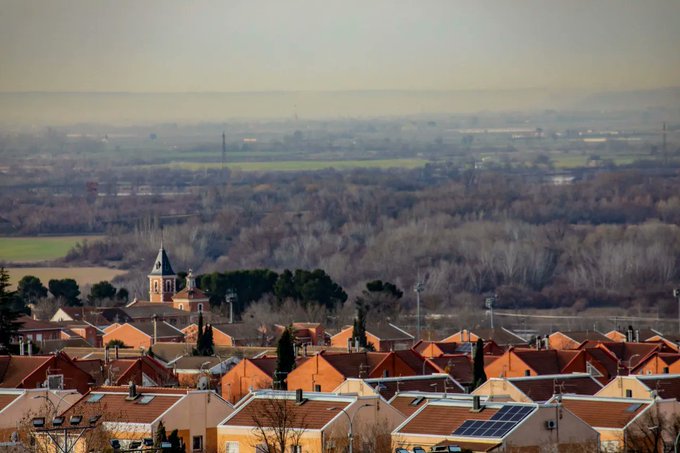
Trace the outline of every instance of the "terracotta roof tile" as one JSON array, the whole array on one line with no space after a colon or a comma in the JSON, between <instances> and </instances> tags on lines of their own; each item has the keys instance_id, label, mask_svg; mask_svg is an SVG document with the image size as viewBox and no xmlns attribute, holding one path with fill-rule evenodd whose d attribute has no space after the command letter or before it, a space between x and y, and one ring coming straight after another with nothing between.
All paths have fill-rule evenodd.
<instances>
[{"instance_id":1,"label":"terracotta roof tile","mask_svg":"<svg viewBox=\"0 0 680 453\"><path fill-rule=\"evenodd\" d=\"M49 362L53 360L54 356L2 356L0 359L0 387L7 388L18 388L26 378L38 369L42 367Z\"/></svg>"},{"instance_id":2,"label":"terracotta roof tile","mask_svg":"<svg viewBox=\"0 0 680 453\"><path fill-rule=\"evenodd\" d=\"M515 349L513 352L533 370L538 374L560 374L563 368L566 364L580 353L579 351L536 350L528 349Z\"/></svg>"},{"instance_id":3,"label":"terracotta roof tile","mask_svg":"<svg viewBox=\"0 0 680 453\"><path fill-rule=\"evenodd\" d=\"M589 331L559 331L554 333L560 333L573 340L578 343L582 343L589 340L594 341L602 341L607 342L612 341L603 334L593 330Z\"/></svg>"},{"instance_id":4,"label":"terracotta roof tile","mask_svg":"<svg viewBox=\"0 0 680 453\"><path fill-rule=\"evenodd\" d=\"M0 411L1 411L18 398L21 397L21 394L0 394Z\"/></svg>"},{"instance_id":5,"label":"terracotta roof tile","mask_svg":"<svg viewBox=\"0 0 680 453\"><path fill-rule=\"evenodd\" d=\"M397 378L378 378L366 380L366 383L375 389L381 396L387 400L391 399L398 391L402 392L411 391L434 392L444 392L446 387L446 391L450 393L465 392L449 375L427 375L425 376L409 376Z\"/></svg>"},{"instance_id":6,"label":"terracotta roof tile","mask_svg":"<svg viewBox=\"0 0 680 453\"><path fill-rule=\"evenodd\" d=\"M86 394L76 403L63 413L66 417L77 414L87 417L102 414L102 422L152 423L173 405L183 398L187 392L180 389L156 388L138 388L139 397L131 401L126 399L128 395L127 387L101 387ZM87 402L93 395L103 395L98 402ZM143 396L155 395L148 403L144 404Z\"/></svg>"},{"instance_id":7,"label":"terracotta roof tile","mask_svg":"<svg viewBox=\"0 0 680 453\"><path fill-rule=\"evenodd\" d=\"M351 403L330 399L332 400L312 399L308 400L301 405L297 405L294 399L270 398L254 397L244 403L235 414L222 424L226 426L244 426L249 427L256 426L254 419L260 420L266 426L273 424L270 414L279 407L285 407L291 420L289 426L294 428L315 429L320 429L339 414L338 410L328 410L333 407L345 409Z\"/></svg>"},{"instance_id":8,"label":"terracotta roof tile","mask_svg":"<svg viewBox=\"0 0 680 453\"><path fill-rule=\"evenodd\" d=\"M443 355L439 357L428 359L428 362L434 364L438 372L448 373L457 381L463 384L471 384L474 378L473 373L472 362L468 355L458 355Z\"/></svg>"},{"instance_id":9,"label":"terracotta roof tile","mask_svg":"<svg viewBox=\"0 0 680 453\"><path fill-rule=\"evenodd\" d=\"M443 436L449 436L467 420L487 420L496 413L499 409L486 407L481 412L472 412L469 405L449 405L429 404L419 412L404 426L400 429L399 433L410 434L421 434Z\"/></svg>"},{"instance_id":10,"label":"terracotta roof tile","mask_svg":"<svg viewBox=\"0 0 680 453\"><path fill-rule=\"evenodd\" d=\"M660 375L653 375L651 376L636 376L638 380L648 387L651 390L655 390L659 397L666 399L669 398L673 398L680 401L680 375L670 375L666 376Z\"/></svg>"},{"instance_id":11,"label":"terracotta roof tile","mask_svg":"<svg viewBox=\"0 0 680 453\"><path fill-rule=\"evenodd\" d=\"M637 415L648 408L651 403L638 400L627 400L615 401L611 399L606 399L562 397L562 405L592 427L603 428L623 428Z\"/></svg>"},{"instance_id":12,"label":"terracotta roof tile","mask_svg":"<svg viewBox=\"0 0 680 453\"><path fill-rule=\"evenodd\" d=\"M548 401L557 392L578 394L585 395L593 395L602 389L602 385L595 380L589 375L578 374L572 375L565 374L557 376L547 376L511 378L507 379L533 401L538 402Z\"/></svg>"},{"instance_id":13,"label":"terracotta roof tile","mask_svg":"<svg viewBox=\"0 0 680 453\"><path fill-rule=\"evenodd\" d=\"M428 399L424 397L422 398L415 396L396 395L393 399L390 400L390 405L408 417L427 403Z\"/></svg>"}]
</instances>

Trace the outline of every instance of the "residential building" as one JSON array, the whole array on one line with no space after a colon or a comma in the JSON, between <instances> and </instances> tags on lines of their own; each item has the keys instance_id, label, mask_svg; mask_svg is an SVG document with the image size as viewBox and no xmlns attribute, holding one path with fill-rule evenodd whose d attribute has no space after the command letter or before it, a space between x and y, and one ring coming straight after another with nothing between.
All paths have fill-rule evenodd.
<instances>
[{"instance_id":1,"label":"residential building","mask_svg":"<svg viewBox=\"0 0 680 453\"><path fill-rule=\"evenodd\" d=\"M84 394L94 382L94 377L82 370L64 353L57 353L56 355L42 356L0 356L0 388L26 389L47 388L53 390L74 389Z\"/></svg>"},{"instance_id":2,"label":"residential building","mask_svg":"<svg viewBox=\"0 0 680 453\"><path fill-rule=\"evenodd\" d=\"M298 365L287 377L287 389L302 389L306 391L332 391L349 377L360 378L407 376L415 374L410 366L394 352L372 352L338 353L321 352L309 358L303 363Z\"/></svg>"},{"instance_id":3,"label":"residential building","mask_svg":"<svg viewBox=\"0 0 680 453\"><path fill-rule=\"evenodd\" d=\"M386 322L366 326L366 333L367 343L372 344L375 350L381 352L409 349L413 346L414 336L402 329L391 323ZM331 337L330 344L334 347L351 349L351 344L354 344L352 336L353 332L353 326L345 326L341 331Z\"/></svg>"},{"instance_id":4,"label":"residential building","mask_svg":"<svg viewBox=\"0 0 680 453\"><path fill-rule=\"evenodd\" d=\"M453 400L431 400L409 416L393 433L394 446L411 450L416 447L428 449L436 445L453 445L476 452L496 451L513 452L538 452L547 446L559 451L570 449L597 452L598 433L572 413L553 404L546 405L503 402L482 402L480 397L473 397L473 401Z\"/></svg>"},{"instance_id":5,"label":"residential building","mask_svg":"<svg viewBox=\"0 0 680 453\"><path fill-rule=\"evenodd\" d=\"M357 394L361 396L373 395L374 396L378 395L382 397L386 400L390 400L396 393L417 391L426 392L438 392L443 394L452 393L464 393L465 389L448 374L433 374L429 375L425 375L361 379L355 378L348 378L332 392L343 394L348 393Z\"/></svg>"},{"instance_id":6,"label":"residential building","mask_svg":"<svg viewBox=\"0 0 680 453\"><path fill-rule=\"evenodd\" d=\"M671 418L678 417L677 400L658 400L623 398L607 398L591 396L564 395L553 399L554 403L559 401L560 406L576 415L599 433L601 450L607 452L630 451L643 451L648 452L663 451L658 444L655 448L650 448L645 439L649 434L649 427L653 427L657 422L659 416Z\"/></svg>"},{"instance_id":7,"label":"residential building","mask_svg":"<svg viewBox=\"0 0 680 453\"><path fill-rule=\"evenodd\" d=\"M213 334L213 341L216 346L234 347L245 346L264 346L268 344L268 338L259 330L250 324L238 323L209 323L212 328ZM195 343L197 339L198 327L196 323L192 323L181 330L186 335L186 342Z\"/></svg>"},{"instance_id":8,"label":"residential building","mask_svg":"<svg viewBox=\"0 0 680 453\"><path fill-rule=\"evenodd\" d=\"M233 404L237 402L252 391L263 389L269 389L273 387L274 375L276 367L276 357L262 357L258 358L245 358L224 375L221 380L221 390L223 398Z\"/></svg>"},{"instance_id":9,"label":"residential building","mask_svg":"<svg viewBox=\"0 0 680 453\"><path fill-rule=\"evenodd\" d=\"M139 387L131 385L122 387L98 387L87 393L62 414L68 419L71 415L81 415L86 419L95 415L101 416L98 422L111 437L119 441L122 449L134 447L133 443L153 438L161 420L168 434L176 429L187 451L200 452L215 452L217 444L216 426L233 411L233 407L214 392L207 390L196 390L156 387ZM81 451L87 451L87 446L83 445Z\"/></svg>"},{"instance_id":10,"label":"residential building","mask_svg":"<svg viewBox=\"0 0 680 453\"><path fill-rule=\"evenodd\" d=\"M493 341L500 346L517 346L526 345L527 341L518 335L505 328L500 328L496 329L480 329L470 330L464 329L449 336L440 341L442 342L471 343L475 342L480 338L486 341Z\"/></svg>"},{"instance_id":11,"label":"residential building","mask_svg":"<svg viewBox=\"0 0 680 453\"><path fill-rule=\"evenodd\" d=\"M237 452L266 451L265 439L273 437L276 427L286 427L284 431L292 451L302 453L335 452L344 451L347 445L349 426L348 420L352 420L352 428L355 451L366 451L361 445L365 442L381 442L388 447L390 443L390 432L404 420L404 416L379 397L365 397L312 392L285 392L268 390L255 392L237 407L234 412L223 421L218 428L218 443L220 451Z\"/></svg>"},{"instance_id":12,"label":"residential building","mask_svg":"<svg viewBox=\"0 0 680 453\"><path fill-rule=\"evenodd\" d=\"M103 343L107 345L114 340L122 341L126 347L147 349L157 342L184 342L184 334L178 329L166 322L162 321L153 321L151 322L141 322L127 323L120 325L115 325L106 329L103 338Z\"/></svg>"},{"instance_id":13,"label":"residential building","mask_svg":"<svg viewBox=\"0 0 680 453\"><path fill-rule=\"evenodd\" d=\"M603 334L592 329L591 331L558 331L549 335L548 340L550 349L566 350L577 349L586 341L592 341L609 342L611 340Z\"/></svg>"},{"instance_id":14,"label":"residential building","mask_svg":"<svg viewBox=\"0 0 680 453\"><path fill-rule=\"evenodd\" d=\"M481 395L493 398L503 396L517 402L536 403L546 402L557 394L573 394L594 395L604 387L591 375L587 373L573 373L571 374L561 374L506 378L490 378L471 393L475 395Z\"/></svg>"},{"instance_id":15,"label":"residential building","mask_svg":"<svg viewBox=\"0 0 680 453\"><path fill-rule=\"evenodd\" d=\"M651 399L658 398L668 399L672 398L680 401L680 374L664 374L660 375L646 375L618 376L598 392L595 396L602 397L628 398L643 399Z\"/></svg>"}]
</instances>

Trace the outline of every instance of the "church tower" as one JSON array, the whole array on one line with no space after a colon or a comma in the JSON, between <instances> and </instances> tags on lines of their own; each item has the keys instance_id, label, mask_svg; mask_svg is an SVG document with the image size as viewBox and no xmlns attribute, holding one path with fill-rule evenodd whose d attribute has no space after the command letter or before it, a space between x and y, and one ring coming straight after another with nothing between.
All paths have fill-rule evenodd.
<instances>
[{"instance_id":1,"label":"church tower","mask_svg":"<svg viewBox=\"0 0 680 453\"><path fill-rule=\"evenodd\" d=\"M149 290L149 302L165 302L172 303L175 292L175 288L176 276L171 266L170 262L162 244L151 271L148 276L150 285Z\"/></svg>"}]
</instances>

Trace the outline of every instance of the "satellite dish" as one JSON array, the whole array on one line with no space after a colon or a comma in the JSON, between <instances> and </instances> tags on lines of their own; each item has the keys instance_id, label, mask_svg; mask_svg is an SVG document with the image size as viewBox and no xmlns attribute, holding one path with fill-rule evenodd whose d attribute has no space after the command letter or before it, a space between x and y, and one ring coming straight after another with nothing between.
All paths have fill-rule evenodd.
<instances>
[{"instance_id":1,"label":"satellite dish","mask_svg":"<svg viewBox=\"0 0 680 453\"><path fill-rule=\"evenodd\" d=\"M209 386L209 378L206 376L201 376L198 381L197 386L198 389L201 390L207 390Z\"/></svg>"}]
</instances>

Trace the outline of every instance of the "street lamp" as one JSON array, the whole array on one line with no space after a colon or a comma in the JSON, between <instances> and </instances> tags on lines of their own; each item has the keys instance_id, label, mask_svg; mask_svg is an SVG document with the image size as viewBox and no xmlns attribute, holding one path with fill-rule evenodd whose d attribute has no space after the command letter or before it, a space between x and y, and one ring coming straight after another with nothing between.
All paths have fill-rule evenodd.
<instances>
[{"instance_id":1,"label":"street lamp","mask_svg":"<svg viewBox=\"0 0 680 453\"><path fill-rule=\"evenodd\" d=\"M325 409L331 411L341 411L348 418L349 424L348 438L349 442L349 447L348 452L353 453L353 418L362 408L375 406L367 403L362 405L354 412L352 416L347 413L345 409L338 407L333 406Z\"/></svg>"}]
</instances>

